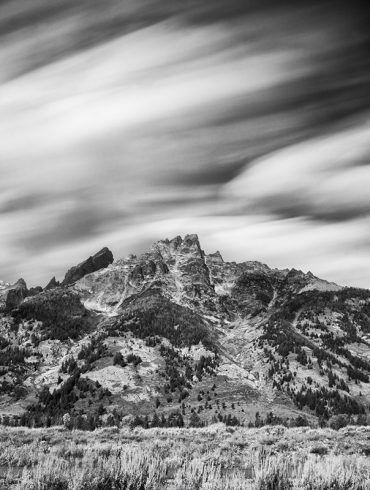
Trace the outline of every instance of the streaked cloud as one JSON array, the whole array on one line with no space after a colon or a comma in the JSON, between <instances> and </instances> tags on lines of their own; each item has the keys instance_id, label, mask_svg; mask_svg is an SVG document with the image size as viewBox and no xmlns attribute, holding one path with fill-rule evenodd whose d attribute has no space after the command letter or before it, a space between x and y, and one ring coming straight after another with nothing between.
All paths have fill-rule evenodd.
<instances>
[{"instance_id":1,"label":"streaked cloud","mask_svg":"<svg viewBox=\"0 0 370 490\"><path fill-rule=\"evenodd\" d=\"M62 0L53 3L12 1L0 6L0 61L3 69L0 78L0 230L0 278L13 282L21 274L33 284L45 284L52 275L61 275L69 266L107 244L117 256L142 249L153 240L188 232L198 232L209 250L216 245L230 260L259 259L273 266L309 269L334 281L370 287L368 222L370 213L369 186L369 146L370 69L367 54L366 8L361 12L357 6L333 9L333 2L294 5L287 1L277 10L271 2L203 2L113 1L108 5Z\"/></svg>"},{"instance_id":2,"label":"streaked cloud","mask_svg":"<svg viewBox=\"0 0 370 490\"><path fill-rule=\"evenodd\" d=\"M256 161L225 188L226 195L234 198L246 208L250 207L263 213L270 212L285 216L297 216L302 215L313 219L344 220L348 218L370 214L370 195L368 191L370 180L370 165L363 164L370 155L370 114L363 116L361 121L355 122L348 129L302 142L272 153Z\"/></svg>"}]
</instances>

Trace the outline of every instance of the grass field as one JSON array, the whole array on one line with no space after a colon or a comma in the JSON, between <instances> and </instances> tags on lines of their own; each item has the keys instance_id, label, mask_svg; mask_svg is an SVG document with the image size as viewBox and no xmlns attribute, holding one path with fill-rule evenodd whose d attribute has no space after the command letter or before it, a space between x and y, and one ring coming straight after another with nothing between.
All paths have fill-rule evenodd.
<instances>
[{"instance_id":1,"label":"grass field","mask_svg":"<svg viewBox=\"0 0 370 490\"><path fill-rule=\"evenodd\" d=\"M0 489L43 490L211 490L286 490L290 489L319 490L370 490L370 427L347 427L340 430L300 428L290 429L279 426L258 429L232 428L217 424L201 429L103 429L92 432L68 431L63 428L40 429L2 428L0 432Z\"/></svg>"}]
</instances>

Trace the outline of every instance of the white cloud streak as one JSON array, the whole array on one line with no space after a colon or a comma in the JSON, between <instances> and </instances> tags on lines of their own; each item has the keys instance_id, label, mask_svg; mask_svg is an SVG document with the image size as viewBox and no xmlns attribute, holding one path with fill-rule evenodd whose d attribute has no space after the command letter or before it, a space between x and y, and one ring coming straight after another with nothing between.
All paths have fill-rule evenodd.
<instances>
[{"instance_id":1,"label":"white cloud streak","mask_svg":"<svg viewBox=\"0 0 370 490\"><path fill-rule=\"evenodd\" d=\"M369 166L365 165L370 149L369 120L354 118L347 128L327 130L320 138L312 136L312 113L291 104L291 87L306 87L306 80L318 67L314 57L332 53L337 33L331 26L314 26L297 34L295 26L280 24L285 28L294 30L295 35L277 33L276 44L268 26L256 28L254 18L231 24L218 22L211 25L186 25L177 19L160 23L77 52L11 79L22 60L26 42L16 35L3 43L0 50L4 73L0 87L0 230L0 278L12 282L22 275L33 284L44 284L55 274L60 277L67 268L105 245L112 248L116 256L142 250L153 240L180 234L198 232L207 251L218 247L228 260L261 260L272 266L303 268L339 283L370 287L369 218ZM58 34L66 39L75 28L68 24ZM47 39L51 31L44 27L39 32L40 39ZM328 48L323 50L323 40L327 41Z\"/></svg>"}]
</instances>

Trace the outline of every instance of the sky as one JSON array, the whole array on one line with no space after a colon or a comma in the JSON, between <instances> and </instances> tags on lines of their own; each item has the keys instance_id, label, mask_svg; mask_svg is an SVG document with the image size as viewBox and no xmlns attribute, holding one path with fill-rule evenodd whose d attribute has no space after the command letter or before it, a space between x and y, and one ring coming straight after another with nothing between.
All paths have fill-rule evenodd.
<instances>
[{"instance_id":1,"label":"sky","mask_svg":"<svg viewBox=\"0 0 370 490\"><path fill-rule=\"evenodd\" d=\"M343 1L209 0L107 0L99 3L88 0L2 0L0 10L0 279L12 283L22 276L29 286L45 285L53 275L62 279L67 269L107 245L116 258L145 251L153 241L196 232L206 253L220 250L226 261L258 260L278 268L294 267L339 284L370 288L370 7L362 0Z\"/></svg>"}]
</instances>

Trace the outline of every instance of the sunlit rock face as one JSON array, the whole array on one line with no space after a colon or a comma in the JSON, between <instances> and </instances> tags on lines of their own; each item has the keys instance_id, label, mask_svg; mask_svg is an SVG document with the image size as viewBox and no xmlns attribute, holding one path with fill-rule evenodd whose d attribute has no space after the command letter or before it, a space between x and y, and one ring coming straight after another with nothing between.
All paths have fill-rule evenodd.
<instances>
[{"instance_id":1,"label":"sunlit rock face","mask_svg":"<svg viewBox=\"0 0 370 490\"><path fill-rule=\"evenodd\" d=\"M179 236L155 242L148 251L138 256L133 254L113 262L113 256L108 248L104 248L93 256L73 267L66 274L62 284L53 277L46 287L45 291L69 287L77 293L87 308L113 315L118 315L124 301L132 295L139 294L149 290L158 292L165 297L176 303L200 310L205 314L219 313L230 319L240 316L244 317L253 316L266 309L276 301L282 301L286 295L313 290L333 291L340 290L341 286L318 279L311 273L306 274L301 271L271 269L266 265L256 261L248 261L240 263L224 261L219 251L207 255L202 249L197 234L190 234L183 238ZM21 279L13 285L2 284L0 293L3 306L10 310L20 305L27 297L39 294L43 288L34 288L28 290L25 281Z\"/></svg>"},{"instance_id":2,"label":"sunlit rock face","mask_svg":"<svg viewBox=\"0 0 370 490\"><path fill-rule=\"evenodd\" d=\"M194 300L202 297L203 293L214 294L213 286L210 280L209 271L205 261L205 255L201 248L197 235L187 235L184 239L177 237L172 240L164 240L156 242L151 246L149 251L139 256L132 255L116 261L107 268L86 276L75 284L74 288L83 296L86 306L98 310L108 310L115 313L126 298L133 294L142 292L148 289L159 289L165 295L180 303Z\"/></svg>"},{"instance_id":3,"label":"sunlit rock face","mask_svg":"<svg viewBox=\"0 0 370 490\"><path fill-rule=\"evenodd\" d=\"M304 287L314 287L318 280L315 276L297 271L282 271L270 269L267 265L254 261L248 261L241 263L225 262L219 251L208 255L202 250L197 234L190 234L183 238L179 236L155 242L148 251L138 256L132 254L125 258L117 260L107 267L86 275L73 285L73 289L79 294L87 308L115 315L119 314L125 300L132 295L140 294L146 291L156 291L176 303L200 310L206 314L212 315L216 313L224 314L226 318L232 319L238 316L253 316L267 309L280 293L297 292Z\"/></svg>"},{"instance_id":4,"label":"sunlit rock face","mask_svg":"<svg viewBox=\"0 0 370 490\"><path fill-rule=\"evenodd\" d=\"M21 277L15 284L11 285L7 285L2 282L0 289L0 307L10 310L17 307L21 303L22 303L29 293L26 283Z\"/></svg>"}]
</instances>

